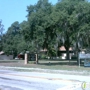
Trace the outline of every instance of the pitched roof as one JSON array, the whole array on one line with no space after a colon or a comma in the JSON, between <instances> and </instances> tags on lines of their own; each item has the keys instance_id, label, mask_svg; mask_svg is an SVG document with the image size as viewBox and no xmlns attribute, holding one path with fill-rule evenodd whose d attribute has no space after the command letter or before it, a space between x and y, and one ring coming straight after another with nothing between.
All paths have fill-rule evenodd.
<instances>
[{"instance_id":1,"label":"pitched roof","mask_svg":"<svg viewBox=\"0 0 90 90\"><path fill-rule=\"evenodd\" d=\"M66 51L65 47L63 46L62 46L58 49L61 51ZM72 47L70 47L69 50L72 51Z\"/></svg>"},{"instance_id":2,"label":"pitched roof","mask_svg":"<svg viewBox=\"0 0 90 90\"><path fill-rule=\"evenodd\" d=\"M2 52L1 50L0 55L4 54L3 50Z\"/></svg>"}]
</instances>

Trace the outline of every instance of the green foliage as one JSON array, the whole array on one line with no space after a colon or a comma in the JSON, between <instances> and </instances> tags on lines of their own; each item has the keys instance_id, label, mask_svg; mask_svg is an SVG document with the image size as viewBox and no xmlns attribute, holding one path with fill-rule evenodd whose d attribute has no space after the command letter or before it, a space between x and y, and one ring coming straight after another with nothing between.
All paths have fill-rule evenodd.
<instances>
[{"instance_id":1,"label":"green foliage","mask_svg":"<svg viewBox=\"0 0 90 90\"><path fill-rule=\"evenodd\" d=\"M53 5L46 0L39 0L36 5L31 5L27 7L27 21L22 21L24 22L20 23L17 21L12 24L8 29L8 30L4 36L3 34L3 50L7 52L14 51L15 49L17 53L27 50L31 52L38 52L42 49L45 49L45 47L48 51L48 55L51 56L57 56L57 52L59 47L63 45L65 46L67 53L67 59L69 59L69 47L72 46L77 50L78 50L85 47L90 47L90 35L89 37L90 31L90 3L85 0L59 0L56 5Z\"/></svg>"},{"instance_id":2,"label":"green foliage","mask_svg":"<svg viewBox=\"0 0 90 90\"><path fill-rule=\"evenodd\" d=\"M2 24L2 20L0 20L0 51L2 51L3 45L2 37L3 37L4 25Z\"/></svg>"},{"instance_id":3,"label":"green foliage","mask_svg":"<svg viewBox=\"0 0 90 90\"><path fill-rule=\"evenodd\" d=\"M41 54L40 57L42 59L46 59L47 57L47 55L43 54Z\"/></svg>"},{"instance_id":4,"label":"green foliage","mask_svg":"<svg viewBox=\"0 0 90 90\"><path fill-rule=\"evenodd\" d=\"M3 45L3 49L6 53L11 54L10 52L14 53L12 52L16 51L16 53L20 53L24 48L23 45L24 47L24 42L26 41L23 41L23 37L20 31L21 31L19 26L19 22L15 21L17 22L15 22L9 27L7 32L3 37L3 43L4 41ZM21 47L20 45L21 43ZM22 48L23 48L23 49L22 50Z\"/></svg>"}]
</instances>

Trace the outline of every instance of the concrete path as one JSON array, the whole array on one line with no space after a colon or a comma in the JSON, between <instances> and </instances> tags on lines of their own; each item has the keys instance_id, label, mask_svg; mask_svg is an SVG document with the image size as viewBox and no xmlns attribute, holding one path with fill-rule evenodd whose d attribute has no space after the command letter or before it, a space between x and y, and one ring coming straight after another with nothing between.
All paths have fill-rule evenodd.
<instances>
[{"instance_id":1,"label":"concrete path","mask_svg":"<svg viewBox=\"0 0 90 90\"><path fill-rule=\"evenodd\" d=\"M50 73L40 72L41 71L35 72L36 71L29 72L19 71L15 71L16 68L19 69L19 70L22 69L21 67L17 67L19 68L15 67L2 67L4 66L0 67L0 76L4 77L4 75L6 79L7 78L9 77L10 79L14 79L12 78L22 80L22 79L25 80L30 81L28 80L36 81L36 80L40 83L43 81L45 84L48 80L48 83L50 80L50 84L52 82L54 84L65 85L63 87L59 86L61 87L56 89L57 90L82 90L82 88L88 88L84 86L87 84L88 87L89 88L84 90L90 90L89 86L90 84L90 76L75 75L64 74L56 73L52 73L48 72ZM30 69L28 68L23 68L24 69ZM32 68L35 69L37 68ZM36 69L38 70L38 68Z\"/></svg>"}]
</instances>

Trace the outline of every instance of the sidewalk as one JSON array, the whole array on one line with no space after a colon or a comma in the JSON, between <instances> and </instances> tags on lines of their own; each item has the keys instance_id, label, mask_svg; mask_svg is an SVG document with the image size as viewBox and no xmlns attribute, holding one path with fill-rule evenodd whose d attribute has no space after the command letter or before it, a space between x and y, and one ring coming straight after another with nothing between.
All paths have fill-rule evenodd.
<instances>
[{"instance_id":1,"label":"sidewalk","mask_svg":"<svg viewBox=\"0 0 90 90\"><path fill-rule=\"evenodd\" d=\"M25 71L25 72L23 70L21 72L20 71L17 73L17 75L29 76L32 77L32 76L37 78L42 78L42 79L61 80L62 79L62 80L70 80L70 81L80 81L80 82L84 82L85 81L85 82L90 82L90 76L82 76L82 75L70 75L70 74L60 74L60 73L55 73L54 71L53 73L50 73L50 70L47 69L39 69L40 68L4 67L4 66L0 66L0 68L3 68L3 69L8 69L8 70L10 69L10 70L14 70L14 69L24 69L24 70L26 69L27 70L27 69L30 69L31 70L31 72L27 72ZM36 71L33 70L36 70ZM13 73L13 74L15 74ZM64 70L63 71L64 71ZM36 71L37 71L37 72ZM43 71L43 72L42 72ZM45 72L44 71L45 71ZM46 72L47 71L47 72ZM66 72L66 71L65 71ZM68 71L67 72L68 72ZM15 73L16 74L16 73Z\"/></svg>"}]
</instances>

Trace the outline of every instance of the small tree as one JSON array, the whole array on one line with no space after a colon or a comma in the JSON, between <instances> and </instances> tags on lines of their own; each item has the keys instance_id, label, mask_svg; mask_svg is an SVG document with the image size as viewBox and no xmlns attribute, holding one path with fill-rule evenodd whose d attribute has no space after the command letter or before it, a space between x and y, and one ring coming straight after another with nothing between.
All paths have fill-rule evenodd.
<instances>
[{"instance_id":1,"label":"small tree","mask_svg":"<svg viewBox=\"0 0 90 90\"><path fill-rule=\"evenodd\" d=\"M2 20L0 20L0 51L2 51L3 47L3 42L2 38L4 29L4 25L2 24Z\"/></svg>"}]
</instances>

